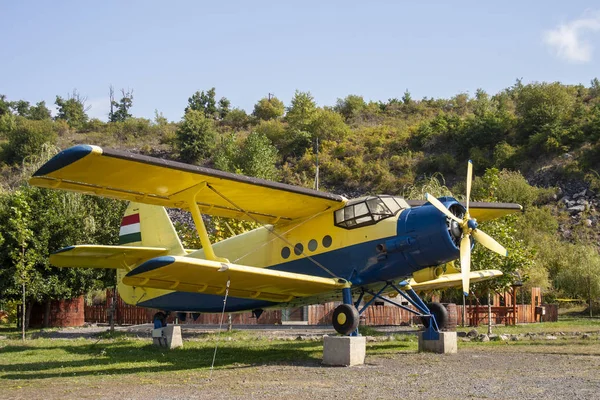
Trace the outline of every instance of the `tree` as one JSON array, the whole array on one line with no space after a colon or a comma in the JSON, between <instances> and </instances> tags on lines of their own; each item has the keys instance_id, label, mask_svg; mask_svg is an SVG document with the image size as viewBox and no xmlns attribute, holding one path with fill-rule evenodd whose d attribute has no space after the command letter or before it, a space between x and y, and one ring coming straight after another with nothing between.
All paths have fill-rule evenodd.
<instances>
[{"instance_id":1,"label":"tree","mask_svg":"<svg viewBox=\"0 0 600 400\"><path fill-rule=\"evenodd\" d=\"M590 317L592 318L593 300L600 297L600 257L597 250L594 246L574 245L569 245L571 251L562 254L563 258L566 255L569 259L564 263L564 267L560 270L556 277L556 286L572 297L588 299Z\"/></svg>"},{"instance_id":2,"label":"tree","mask_svg":"<svg viewBox=\"0 0 600 400\"><path fill-rule=\"evenodd\" d=\"M7 163L21 163L29 157L39 155L46 143L54 143L57 136L53 124L51 120L29 120L21 117L17 117L14 126L6 134L8 141L4 149L2 156Z\"/></svg>"},{"instance_id":3,"label":"tree","mask_svg":"<svg viewBox=\"0 0 600 400\"><path fill-rule=\"evenodd\" d=\"M402 101L404 105L408 105L412 103L412 98L410 92L406 89L402 97Z\"/></svg>"},{"instance_id":4,"label":"tree","mask_svg":"<svg viewBox=\"0 0 600 400\"><path fill-rule=\"evenodd\" d=\"M129 109L132 107L133 99L133 89L128 89L126 92L125 89L121 89L122 97L117 103L114 98L114 90L111 85L109 89L110 103L109 122L123 122L127 119L132 117L132 114L129 113Z\"/></svg>"},{"instance_id":5,"label":"tree","mask_svg":"<svg viewBox=\"0 0 600 400\"><path fill-rule=\"evenodd\" d=\"M222 119L226 118L230 111L230 107L231 103L230 102L227 98L223 97L219 100L219 101L217 109L219 117L219 119L224 120Z\"/></svg>"},{"instance_id":6,"label":"tree","mask_svg":"<svg viewBox=\"0 0 600 400\"><path fill-rule=\"evenodd\" d=\"M344 121L342 115L333 111L325 109L318 109L311 125L310 129L314 136L318 137L321 140L341 141L349 135L350 129Z\"/></svg>"},{"instance_id":7,"label":"tree","mask_svg":"<svg viewBox=\"0 0 600 400\"><path fill-rule=\"evenodd\" d=\"M196 91L188 100L188 105L185 110L185 114L191 111L199 111L203 113L206 118L214 119L218 115L217 112L218 111L217 104L215 99L216 91L214 87L206 92Z\"/></svg>"},{"instance_id":8,"label":"tree","mask_svg":"<svg viewBox=\"0 0 600 400\"><path fill-rule=\"evenodd\" d=\"M185 162L194 163L209 157L215 145L216 136L216 132L213 120L206 117L202 111L190 109L186 113L176 132L176 146L180 154L180 159Z\"/></svg>"},{"instance_id":9,"label":"tree","mask_svg":"<svg viewBox=\"0 0 600 400\"><path fill-rule=\"evenodd\" d=\"M7 204L9 217L6 225L9 240L7 251L9 260L14 264L14 273L12 277L16 285L21 286L21 302L22 306L21 313L22 340L25 340L25 332L27 325L28 317L26 319L28 307L26 307L27 294L26 290L29 282L31 270L36 257L33 250L29 246L33 236L33 231L28 227L31 213L30 208L23 195L20 191L16 191L10 202Z\"/></svg>"},{"instance_id":10,"label":"tree","mask_svg":"<svg viewBox=\"0 0 600 400\"><path fill-rule=\"evenodd\" d=\"M56 120L65 120L72 128L79 128L88 121L88 117L87 112L90 107L85 105L87 98L82 96L74 89L72 93L65 99L57 95L55 103L58 109L57 112Z\"/></svg>"},{"instance_id":11,"label":"tree","mask_svg":"<svg viewBox=\"0 0 600 400\"><path fill-rule=\"evenodd\" d=\"M4 94L0 95L0 116L11 113L11 103L6 99L6 95L2 95Z\"/></svg>"},{"instance_id":12,"label":"tree","mask_svg":"<svg viewBox=\"0 0 600 400\"><path fill-rule=\"evenodd\" d=\"M265 134L257 132L252 132L245 138L241 139L234 133L222 136L214 157L215 167L222 170L234 173L238 173L263 179L276 180L279 176L276 164L279 158L277 150L272 144Z\"/></svg>"},{"instance_id":13,"label":"tree","mask_svg":"<svg viewBox=\"0 0 600 400\"><path fill-rule=\"evenodd\" d=\"M281 101L276 97L271 96L260 99L254 106L254 110L252 114L260 120L266 121L282 117L285 111L285 107L282 101Z\"/></svg>"},{"instance_id":14,"label":"tree","mask_svg":"<svg viewBox=\"0 0 600 400\"><path fill-rule=\"evenodd\" d=\"M278 155L277 150L266 136L256 132L251 132L244 142L239 153L240 157L239 164L244 174L247 175L270 180L277 180L278 175L278 171L275 164L278 160Z\"/></svg>"},{"instance_id":15,"label":"tree","mask_svg":"<svg viewBox=\"0 0 600 400\"><path fill-rule=\"evenodd\" d=\"M19 100L12 103L11 107L17 115L23 117L27 118L29 114L30 104L28 101L23 100Z\"/></svg>"},{"instance_id":16,"label":"tree","mask_svg":"<svg viewBox=\"0 0 600 400\"><path fill-rule=\"evenodd\" d=\"M70 268L54 268L49 265L49 254L66 246L85 243L116 244L118 227L124 210L124 202L59 191L36 188L25 185L18 190L0 195L0 224L3 228L5 243L0 249L0 301L13 300L22 297L22 282L26 283L26 304L53 299L71 298L86 292L91 289L102 287L110 282L110 274L102 270ZM20 254L15 253L15 249L20 249Z\"/></svg>"},{"instance_id":17,"label":"tree","mask_svg":"<svg viewBox=\"0 0 600 400\"><path fill-rule=\"evenodd\" d=\"M354 95L349 95L342 99L338 98L334 110L339 113L347 120L355 116L363 110L367 106L362 96Z\"/></svg>"},{"instance_id":18,"label":"tree","mask_svg":"<svg viewBox=\"0 0 600 400\"><path fill-rule=\"evenodd\" d=\"M308 131L317 111L316 104L312 95L308 92L301 92L296 90L295 94L291 101L290 105L287 110L286 119L290 126L293 128L301 130Z\"/></svg>"},{"instance_id":19,"label":"tree","mask_svg":"<svg viewBox=\"0 0 600 400\"><path fill-rule=\"evenodd\" d=\"M223 125L229 126L235 129L243 129L247 127L250 122L250 120L245 110L237 108L235 108L230 111L227 114L222 120Z\"/></svg>"},{"instance_id":20,"label":"tree","mask_svg":"<svg viewBox=\"0 0 600 400\"><path fill-rule=\"evenodd\" d=\"M39 101L35 106L31 106L27 118L34 120L48 120L52 118L51 112L47 107L44 101Z\"/></svg>"}]
</instances>

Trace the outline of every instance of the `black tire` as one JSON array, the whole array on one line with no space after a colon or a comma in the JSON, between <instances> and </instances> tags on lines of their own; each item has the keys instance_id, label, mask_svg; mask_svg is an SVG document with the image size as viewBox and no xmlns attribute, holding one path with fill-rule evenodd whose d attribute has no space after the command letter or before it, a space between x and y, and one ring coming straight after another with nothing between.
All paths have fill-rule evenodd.
<instances>
[{"instance_id":1,"label":"black tire","mask_svg":"<svg viewBox=\"0 0 600 400\"><path fill-rule=\"evenodd\" d=\"M446 309L442 304L437 302L433 302L428 304L427 305L431 313L435 318L439 330L443 330L447 326L449 319L448 313ZM422 321L426 328L429 327L430 321L431 319L427 317L422 317Z\"/></svg>"},{"instance_id":2,"label":"black tire","mask_svg":"<svg viewBox=\"0 0 600 400\"><path fill-rule=\"evenodd\" d=\"M154 314L153 318L153 322L157 320L157 319L161 321L162 328L167 326L167 317L165 313L161 312L158 312Z\"/></svg>"},{"instance_id":3,"label":"black tire","mask_svg":"<svg viewBox=\"0 0 600 400\"><path fill-rule=\"evenodd\" d=\"M332 318L332 323L335 330L339 333L343 335L347 335L351 333L357 329L359 322L359 314L357 309L353 305L345 304L340 305L334 310Z\"/></svg>"}]
</instances>

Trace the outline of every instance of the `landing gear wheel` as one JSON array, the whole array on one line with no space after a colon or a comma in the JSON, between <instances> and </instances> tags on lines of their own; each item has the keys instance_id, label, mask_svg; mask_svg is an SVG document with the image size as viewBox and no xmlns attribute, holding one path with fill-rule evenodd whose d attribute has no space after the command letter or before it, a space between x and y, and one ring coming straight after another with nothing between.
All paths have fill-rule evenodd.
<instances>
[{"instance_id":1,"label":"landing gear wheel","mask_svg":"<svg viewBox=\"0 0 600 400\"><path fill-rule=\"evenodd\" d=\"M155 313L152 320L154 325L155 329L157 328L166 327L167 325L167 320L166 322L167 317L165 313L161 312L156 312L158 313ZM160 327L159 325L158 323L160 323Z\"/></svg>"},{"instance_id":2,"label":"landing gear wheel","mask_svg":"<svg viewBox=\"0 0 600 400\"><path fill-rule=\"evenodd\" d=\"M447 326L449 318L448 313L446 309L442 304L437 302L433 302L428 304L427 305L431 313L435 318L439 330L443 330ZM431 319L427 317L422 317L422 321L426 328L429 327Z\"/></svg>"},{"instance_id":3,"label":"landing gear wheel","mask_svg":"<svg viewBox=\"0 0 600 400\"><path fill-rule=\"evenodd\" d=\"M351 333L357 329L359 322L359 314L357 309L352 305L346 304L342 304L337 307L334 311L332 321L334 329L339 333L343 335L347 335Z\"/></svg>"}]
</instances>

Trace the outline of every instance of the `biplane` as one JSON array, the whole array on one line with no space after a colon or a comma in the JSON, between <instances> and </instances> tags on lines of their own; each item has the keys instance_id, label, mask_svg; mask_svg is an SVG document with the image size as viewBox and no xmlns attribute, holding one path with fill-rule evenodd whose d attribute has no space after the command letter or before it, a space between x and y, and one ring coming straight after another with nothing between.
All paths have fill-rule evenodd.
<instances>
[{"instance_id":1,"label":"biplane","mask_svg":"<svg viewBox=\"0 0 600 400\"><path fill-rule=\"evenodd\" d=\"M130 201L119 229L119 246L79 245L63 248L50 256L51 265L62 267L116 268L119 294L126 303L171 312L212 313L250 311L258 318L264 309L294 307L331 301L343 301L333 312L332 324L339 334L356 334L360 316L377 298L421 316L431 338L445 325L445 310L437 303L425 304L416 292L459 285L468 294L469 284L501 275L499 270L470 271L470 254L475 241L495 252L506 256L506 249L478 228L477 223L522 210L519 204L469 202L473 164L468 164L466 199L464 204L451 197L426 196L426 201L408 201L400 197L387 195L368 196L350 200L338 195L157 158L87 145L78 145L61 152L44 164L29 180L32 185ZM202 215L224 217L256 222L261 227L216 243L210 241ZM191 212L202 246L198 251L184 248L164 207L185 209ZM460 271L448 264L460 258Z\"/></svg>"}]
</instances>

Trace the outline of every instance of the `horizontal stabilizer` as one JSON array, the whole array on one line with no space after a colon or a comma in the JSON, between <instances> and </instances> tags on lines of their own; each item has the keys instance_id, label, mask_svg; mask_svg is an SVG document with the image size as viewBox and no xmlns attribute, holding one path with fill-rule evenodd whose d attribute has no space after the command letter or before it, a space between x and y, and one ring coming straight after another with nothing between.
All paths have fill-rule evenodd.
<instances>
[{"instance_id":1,"label":"horizontal stabilizer","mask_svg":"<svg viewBox=\"0 0 600 400\"><path fill-rule=\"evenodd\" d=\"M50 263L55 266L60 267L73 267L119 269L128 269L149 259L168 254L168 249L164 248L120 246L81 245L66 247L50 255Z\"/></svg>"},{"instance_id":2,"label":"horizontal stabilizer","mask_svg":"<svg viewBox=\"0 0 600 400\"><path fill-rule=\"evenodd\" d=\"M220 295L225 295L227 283L230 279L229 296L242 298L255 299L277 302L287 302L297 297L306 297L351 286L345 279L334 278L326 278L274 270L186 257L174 256L164 256L149 260L127 274L123 279L123 283L131 286Z\"/></svg>"},{"instance_id":3,"label":"horizontal stabilizer","mask_svg":"<svg viewBox=\"0 0 600 400\"><path fill-rule=\"evenodd\" d=\"M453 273L451 274L445 274L436 279L417 283L412 279L408 279L408 284L416 291L422 291L455 287L461 287L462 283L462 273ZM502 275L503 273L498 270L482 270L480 271L474 271L470 272L470 282L474 283L491 279Z\"/></svg>"}]
</instances>

